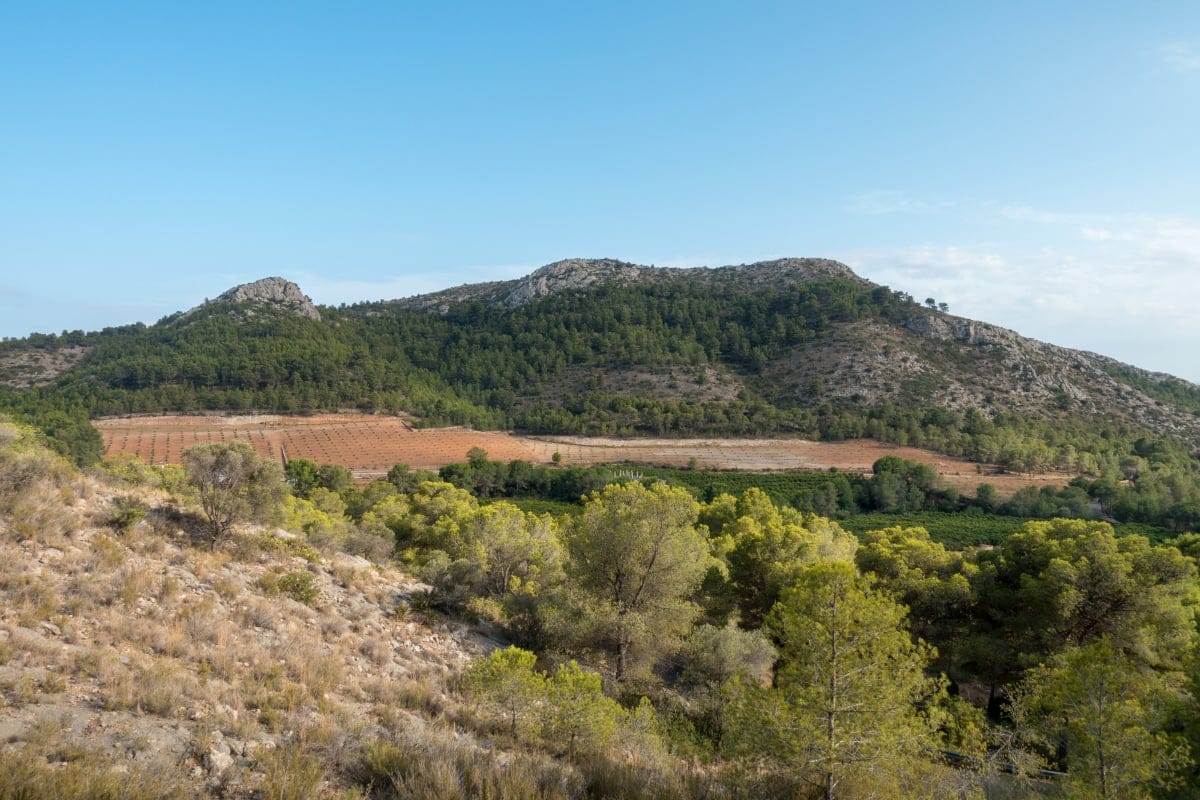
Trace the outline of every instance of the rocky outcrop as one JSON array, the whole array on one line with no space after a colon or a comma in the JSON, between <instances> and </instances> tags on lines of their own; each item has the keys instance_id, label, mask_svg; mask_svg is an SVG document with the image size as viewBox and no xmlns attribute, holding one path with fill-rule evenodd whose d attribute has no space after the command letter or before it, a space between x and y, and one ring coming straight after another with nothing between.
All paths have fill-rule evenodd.
<instances>
[{"instance_id":1,"label":"rocky outcrop","mask_svg":"<svg viewBox=\"0 0 1200 800\"><path fill-rule=\"evenodd\" d=\"M309 297L305 295L297 284L280 277L270 277L238 286L222 294L217 298L217 302L249 303L271 305L314 320L321 320L321 315Z\"/></svg>"},{"instance_id":2,"label":"rocky outcrop","mask_svg":"<svg viewBox=\"0 0 1200 800\"><path fill-rule=\"evenodd\" d=\"M1002 345L1011 345L1022 339L1016 332L990 324L959 317L930 312L915 315L903 321L903 327L925 338L953 341L975 345L983 344Z\"/></svg>"},{"instance_id":3,"label":"rocky outcrop","mask_svg":"<svg viewBox=\"0 0 1200 800\"><path fill-rule=\"evenodd\" d=\"M646 269L654 269L609 259L594 260L580 259L570 259L552 263L515 282L514 286L505 294L502 301L505 305L515 307L559 292L584 289L599 284L623 284L640 282Z\"/></svg>"}]
</instances>

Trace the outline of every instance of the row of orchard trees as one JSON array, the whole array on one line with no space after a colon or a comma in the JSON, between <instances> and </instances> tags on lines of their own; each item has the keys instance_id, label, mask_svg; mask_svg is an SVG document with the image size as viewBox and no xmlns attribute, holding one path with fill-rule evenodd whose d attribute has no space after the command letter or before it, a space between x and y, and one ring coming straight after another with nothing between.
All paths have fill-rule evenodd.
<instances>
[{"instance_id":1,"label":"row of orchard trees","mask_svg":"<svg viewBox=\"0 0 1200 800\"><path fill-rule=\"evenodd\" d=\"M511 732L562 745L565 707L586 721L569 736L568 755L592 739L587 730L647 729L649 709L619 711L575 660L599 672L610 695L624 701L649 694L660 715L688 728L752 784L827 798L950 796L944 784L932 780L941 753L950 753L967 783L993 769L1022 771L1036 764L1064 773L1053 785L1078 798L1191 797L1200 785L1192 765L1200 747L1196 633L1198 536L1181 537L1175 546L1153 546L1141 536L1117 537L1104 522L1062 520L1031 522L996 548L964 553L947 550L918 528L872 531L860 543L830 520L778 507L758 489L700 504L686 490L662 484L613 483L588 496L579 514L561 517L530 513L505 502L483 505L464 489L404 472L359 491L332 470L309 472L303 489L294 466L296 494L287 500L286 516L311 536L372 537L394 541L399 555L431 584L433 603L495 619L526 651L500 651L471 670L465 683Z\"/></svg>"}]
</instances>

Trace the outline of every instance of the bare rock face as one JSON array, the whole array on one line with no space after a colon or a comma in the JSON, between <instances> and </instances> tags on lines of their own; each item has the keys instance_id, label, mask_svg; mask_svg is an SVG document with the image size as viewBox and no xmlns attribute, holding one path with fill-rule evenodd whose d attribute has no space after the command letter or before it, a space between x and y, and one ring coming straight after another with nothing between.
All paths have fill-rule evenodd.
<instances>
[{"instance_id":1,"label":"bare rock face","mask_svg":"<svg viewBox=\"0 0 1200 800\"><path fill-rule=\"evenodd\" d=\"M913 315L902 323L905 328L925 338L959 342L972 345L989 345L1010 346L1018 343L1023 339L1016 332L986 323L946 314L930 314Z\"/></svg>"},{"instance_id":2,"label":"bare rock face","mask_svg":"<svg viewBox=\"0 0 1200 800\"><path fill-rule=\"evenodd\" d=\"M524 278L518 280L502 301L505 305L516 307L544 297L564 291L583 289L599 283L616 284L636 282L648 268L609 259L569 259L545 265Z\"/></svg>"},{"instance_id":3,"label":"bare rock face","mask_svg":"<svg viewBox=\"0 0 1200 800\"><path fill-rule=\"evenodd\" d=\"M303 294L299 286L292 282L279 277L269 277L254 282L238 286L220 295L216 300L237 303L258 303L276 306L313 320L320 320L321 316L309 297Z\"/></svg>"}]
</instances>

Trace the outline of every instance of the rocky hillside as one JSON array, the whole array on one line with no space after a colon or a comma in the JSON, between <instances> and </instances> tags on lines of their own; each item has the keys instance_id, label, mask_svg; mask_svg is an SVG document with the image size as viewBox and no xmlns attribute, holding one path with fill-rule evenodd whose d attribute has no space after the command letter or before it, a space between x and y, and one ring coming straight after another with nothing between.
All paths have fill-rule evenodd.
<instances>
[{"instance_id":1,"label":"rocky hillside","mask_svg":"<svg viewBox=\"0 0 1200 800\"><path fill-rule=\"evenodd\" d=\"M250 526L214 547L192 537L178 507L159 489L77 474L38 450L9 449L17 429L0 421L0 659L0 797L338 797L372 741L401 740L432 747L445 732L434 720L453 705L444 681L473 656L495 648L492 639L460 622L426 615L411 606L425 588L387 563L311 547L294 534ZM149 508L146 518L116 518L117 509Z\"/></svg>"},{"instance_id":2,"label":"rocky hillside","mask_svg":"<svg viewBox=\"0 0 1200 800\"><path fill-rule=\"evenodd\" d=\"M230 303L252 308L256 306L265 306L285 311L313 320L321 320L321 314L308 296L304 294L297 284L279 277L269 277L232 288L205 305L216 303ZM186 316L203 307L202 305L187 312Z\"/></svg>"},{"instance_id":3,"label":"rocky hillside","mask_svg":"<svg viewBox=\"0 0 1200 800\"><path fill-rule=\"evenodd\" d=\"M817 343L799 347L769 365L763 375L767 381L795 393L796 398L874 404L884 402L905 406L918 403L961 411L975 409L990 417L1005 412L1051 417L1061 413L1114 419L1134 427L1193 439L1200 435L1200 421L1192 405L1181 406L1163 399L1164 393L1177 389L1196 398L1196 387L1172 376L1141 370L1094 353L1065 348L1023 337L1012 330L938 312L920 311L898 326L866 321L842 327Z\"/></svg>"},{"instance_id":4,"label":"rocky hillside","mask_svg":"<svg viewBox=\"0 0 1200 800\"><path fill-rule=\"evenodd\" d=\"M1060 412L1112 418L1132 426L1193 439L1200 436L1200 388L1173 376L1146 371L1094 353L1070 349L1024 337L1015 331L909 303L895 320L859 320L831 327L820 337L780 350L757 375L713 364L698 381L684 363L657 370L606 365L599 383L618 393L647 395L664 400L708 399L717 401L748 393L764 395L774 403L812 405L834 402L873 406L883 403L904 406L919 404L957 410L975 409L990 417L1002 412L1052 416ZM684 285L731 293L754 293L830 279L843 280L886 291L856 275L848 266L832 260L791 258L738 266L678 269L646 267L614 260L571 259L553 263L515 281L475 284L397 301L396 305L447 314L462 304L476 302L515 309L562 293L583 292L603 287ZM588 382L597 383L594 365L582 370L568 370L541 388L543 396L564 397L584 391Z\"/></svg>"}]
</instances>

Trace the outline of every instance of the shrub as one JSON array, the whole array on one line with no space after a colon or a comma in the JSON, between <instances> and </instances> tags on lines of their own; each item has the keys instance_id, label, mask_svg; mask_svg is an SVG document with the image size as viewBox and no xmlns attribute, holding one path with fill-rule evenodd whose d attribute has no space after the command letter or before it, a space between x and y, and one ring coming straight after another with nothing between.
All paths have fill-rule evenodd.
<instances>
[{"instance_id":1,"label":"shrub","mask_svg":"<svg viewBox=\"0 0 1200 800\"><path fill-rule=\"evenodd\" d=\"M121 532L126 532L146 517L147 509L135 498L127 496L114 498L113 504L114 509L108 520L110 526Z\"/></svg>"},{"instance_id":2,"label":"shrub","mask_svg":"<svg viewBox=\"0 0 1200 800\"><path fill-rule=\"evenodd\" d=\"M0 800L33 800L37 798L71 798L75 800L167 800L171 798L186 798L188 793L180 776L167 769L153 769L114 763L99 753L72 747L43 747L27 744L18 749L0 751Z\"/></svg>"},{"instance_id":3,"label":"shrub","mask_svg":"<svg viewBox=\"0 0 1200 800\"><path fill-rule=\"evenodd\" d=\"M48 451L33 444L18 446L23 440L18 440L7 447L0 449L0 510L9 510L18 497L37 486L46 485L57 488L64 486L72 470L63 460Z\"/></svg>"},{"instance_id":4,"label":"shrub","mask_svg":"<svg viewBox=\"0 0 1200 800\"><path fill-rule=\"evenodd\" d=\"M261 459L250 445L241 440L227 444L196 445L183 452L182 459L189 483L195 488L207 522L207 533L214 543L236 523L243 520L266 521L277 515L287 491L281 468L274 462Z\"/></svg>"},{"instance_id":5,"label":"shrub","mask_svg":"<svg viewBox=\"0 0 1200 800\"><path fill-rule=\"evenodd\" d=\"M310 605L320 596L320 589L314 576L306 571L296 571L281 575L273 572L269 572L263 575L259 582L260 587L270 595L281 594L286 594L299 602Z\"/></svg>"},{"instance_id":6,"label":"shrub","mask_svg":"<svg viewBox=\"0 0 1200 800\"><path fill-rule=\"evenodd\" d=\"M769 681L772 667L776 658L776 653L767 636L760 631L743 631L732 622L722 629L707 624L699 626L688 636L680 653L683 662L682 679L687 685L716 687L738 675L760 684Z\"/></svg>"},{"instance_id":7,"label":"shrub","mask_svg":"<svg viewBox=\"0 0 1200 800\"><path fill-rule=\"evenodd\" d=\"M564 800L585 796L578 774L551 761L518 754L502 762L493 754L445 737L425 733L420 735L409 733L392 742L375 742L368 745L360 769L360 783L374 788L373 796L381 798L404 798L408 800L466 800L470 798L491 798L495 800Z\"/></svg>"}]
</instances>

